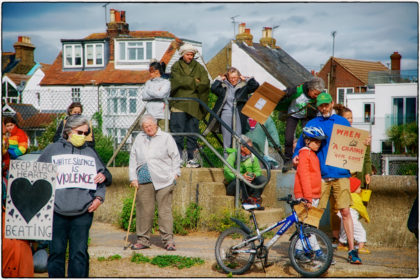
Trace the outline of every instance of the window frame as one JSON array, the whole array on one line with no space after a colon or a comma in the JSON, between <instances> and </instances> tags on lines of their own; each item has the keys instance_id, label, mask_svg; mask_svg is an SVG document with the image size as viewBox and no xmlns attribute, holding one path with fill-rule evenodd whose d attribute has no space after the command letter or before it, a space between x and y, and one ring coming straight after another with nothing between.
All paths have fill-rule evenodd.
<instances>
[{"instance_id":1,"label":"window frame","mask_svg":"<svg viewBox=\"0 0 420 280\"><path fill-rule=\"evenodd\" d=\"M87 68L88 67L102 67L105 65L104 56L105 51L105 47L103 43L86 43L85 46L84 51L85 53L84 58L85 56L84 63ZM89 46L93 46L92 47L93 64L88 64L88 48ZM97 62L98 58L98 54L97 49L99 45L102 49L100 53L102 61L102 63L98 64Z\"/></svg>"},{"instance_id":2,"label":"window frame","mask_svg":"<svg viewBox=\"0 0 420 280\"><path fill-rule=\"evenodd\" d=\"M72 102L81 102L81 89L79 88L71 88L71 96Z\"/></svg>"},{"instance_id":3,"label":"window frame","mask_svg":"<svg viewBox=\"0 0 420 280\"><path fill-rule=\"evenodd\" d=\"M375 124L375 103L371 102L365 102L367 103L363 103L363 122L366 123ZM370 105L370 116L369 120L366 120L366 105Z\"/></svg>"},{"instance_id":4,"label":"window frame","mask_svg":"<svg viewBox=\"0 0 420 280\"><path fill-rule=\"evenodd\" d=\"M106 111L107 115L113 116L124 115L136 115L138 112L139 98L140 94L138 88L119 88L111 87L106 89L107 102ZM134 107L134 111L132 110Z\"/></svg>"},{"instance_id":5,"label":"window frame","mask_svg":"<svg viewBox=\"0 0 420 280\"><path fill-rule=\"evenodd\" d=\"M346 106L346 100L347 94L351 94L355 92L355 91L354 87L337 87L336 92L336 98L337 104L342 104ZM339 92L340 90L344 90L343 101L343 103L341 103L339 102L340 96ZM348 91L351 90L351 92Z\"/></svg>"},{"instance_id":6,"label":"window frame","mask_svg":"<svg viewBox=\"0 0 420 280\"><path fill-rule=\"evenodd\" d=\"M414 112L418 112L418 106L417 102L418 102L417 96L396 96L392 97L392 109L391 109L393 121L392 121L394 125L398 125L407 124L407 99L414 99L415 108ZM398 112L396 112L395 106L395 102L397 99L401 99L403 103L402 104L403 111L402 114L402 123L398 123ZM415 119L414 121L418 122L418 114L415 114Z\"/></svg>"},{"instance_id":7,"label":"window frame","mask_svg":"<svg viewBox=\"0 0 420 280\"><path fill-rule=\"evenodd\" d=\"M84 56L84 52L83 45L81 44L63 44L63 66L66 68L80 68L83 66ZM80 65L76 65L76 50L75 52L76 47L80 47ZM68 64L67 59L68 56L66 55L68 54L67 47L71 47L71 56L72 64Z\"/></svg>"},{"instance_id":8,"label":"window frame","mask_svg":"<svg viewBox=\"0 0 420 280\"><path fill-rule=\"evenodd\" d=\"M155 55L154 40L117 40L116 43L114 58L115 56L119 62L131 63L134 62L147 62L151 60ZM130 50L134 50L142 49L143 58L141 59L138 58L138 51L133 51L136 55L136 59L129 59L130 54ZM129 44L140 44L141 42L141 47L139 47L129 46ZM121 53L124 49L123 55L124 53L124 58L121 57L122 53ZM124 48L120 47L124 44Z\"/></svg>"}]
</instances>

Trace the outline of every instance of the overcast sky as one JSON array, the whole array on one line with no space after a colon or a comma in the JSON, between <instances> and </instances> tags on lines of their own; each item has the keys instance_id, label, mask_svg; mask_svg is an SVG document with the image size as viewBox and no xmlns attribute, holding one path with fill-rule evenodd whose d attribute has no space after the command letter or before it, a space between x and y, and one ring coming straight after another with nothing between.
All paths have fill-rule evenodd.
<instances>
[{"instance_id":1,"label":"overcast sky","mask_svg":"<svg viewBox=\"0 0 420 280\"><path fill-rule=\"evenodd\" d=\"M277 40L276 45L282 48L309 70L319 70L332 54L332 31L336 31L334 57L374 61L379 61L386 65L390 63L390 55L397 50L402 56L402 70L418 69L418 2L408 2L322 3L284 3L280 2L258 3L128 3L110 2L106 9L106 17L109 22L109 8L126 11L126 20L130 30L158 30L169 31L178 37L203 42L203 56L206 62L210 59L233 38L234 32L231 17L235 16L238 23L245 22L254 37L254 42L259 42L263 27L280 26L273 31L273 37ZM45 63L52 63L61 49L60 39L80 39L92 33L106 32L104 3L66 3L62 2L36 3L24 2L20 3L2 2L2 51L14 51L13 45L19 35L29 36L36 47L35 61Z\"/></svg>"}]
</instances>

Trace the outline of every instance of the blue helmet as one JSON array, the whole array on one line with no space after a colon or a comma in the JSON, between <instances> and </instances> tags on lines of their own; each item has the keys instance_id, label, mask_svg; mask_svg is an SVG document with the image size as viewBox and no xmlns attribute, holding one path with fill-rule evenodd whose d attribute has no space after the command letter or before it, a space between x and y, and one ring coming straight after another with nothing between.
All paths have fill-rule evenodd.
<instances>
[{"instance_id":1,"label":"blue helmet","mask_svg":"<svg viewBox=\"0 0 420 280\"><path fill-rule=\"evenodd\" d=\"M310 138L319 140L323 140L327 138L327 137L321 128L315 127L304 127L303 130L303 137L306 138Z\"/></svg>"}]
</instances>

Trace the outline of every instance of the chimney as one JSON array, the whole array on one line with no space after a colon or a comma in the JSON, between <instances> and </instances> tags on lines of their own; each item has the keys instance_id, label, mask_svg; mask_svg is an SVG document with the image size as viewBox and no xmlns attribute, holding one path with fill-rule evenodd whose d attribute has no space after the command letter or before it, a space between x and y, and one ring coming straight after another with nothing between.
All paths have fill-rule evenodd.
<instances>
[{"instance_id":1,"label":"chimney","mask_svg":"<svg viewBox=\"0 0 420 280\"><path fill-rule=\"evenodd\" d=\"M401 60L402 56L397 52L395 52L390 56L391 62L391 70L394 71L400 71L401 67Z\"/></svg>"},{"instance_id":2,"label":"chimney","mask_svg":"<svg viewBox=\"0 0 420 280\"><path fill-rule=\"evenodd\" d=\"M15 50L15 58L16 60L20 60L20 64L25 65L31 66L35 65L34 56L34 54L35 46L31 44L31 42L30 37L26 36L18 36L18 41L13 45Z\"/></svg>"},{"instance_id":3,"label":"chimney","mask_svg":"<svg viewBox=\"0 0 420 280\"><path fill-rule=\"evenodd\" d=\"M125 21L125 11L119 11L114 9L110 9L110 21L107 25L107 35L112 38L117 37L119 37L119 35L128 35L129 33L129 26Z\"/></svg>"},{"instance_id":4,"label":"chimney","mask_svg":"<svg viewBox=\"0 0 420 280\"><path fill-rule=\"evenodd\" d=\"M115 47L114 38L120 37L120 35L128 35L129 33L129 26L130 25L125 22L125 11L119 11L114 9L110 9L110 21L107 25L107 35L110 39L110 61L114 61L114 49Z\"/></svg>"},{"instance_id":5,"label":"chimney","mask_svg":"<svg viewBox=\"0 0 420 280\"><path fill-rule=\"evenodd\" d=\"M276 41L273 37L272 39L272 28L270 27L264 27L264 29L262 31L262 37L260 40L260 44L263 46L268 46L272 48L273 48L277 47L275 45Z\"/></svg>"},{"instance_id":6,"label":"chimney","mask_svg":"<svg viewBox=\"0 0 420 280\"><path fill-rule=\"evenodd\" d=\"M243 42L245 42L248 46L252 46L253 42L253 37L250 31L250 28L246 28L246 24L245 23L241 23L239 26L239 34L236 35L236 40L238 43Z\"/></svg>"}]
</instances>

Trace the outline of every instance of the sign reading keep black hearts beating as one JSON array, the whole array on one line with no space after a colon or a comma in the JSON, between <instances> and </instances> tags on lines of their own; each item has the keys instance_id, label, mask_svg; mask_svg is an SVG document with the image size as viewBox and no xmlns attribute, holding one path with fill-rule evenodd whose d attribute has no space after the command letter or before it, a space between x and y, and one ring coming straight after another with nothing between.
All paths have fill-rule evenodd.
<instances>
[{"instance_id":1,"label":"sign reading keep black hearts beating","mask_svg":"<svg viewBox=\"0 0 420 280\"><path fill-rule=\"evenodd\" d=\"M55 189L57 168L54 164L28 161L13 160L10 162L9 177L6 200L5 237L10 239L43 240L52 240L52 228L54 204L54 195Z\"/></svg>"}]
</instances>

